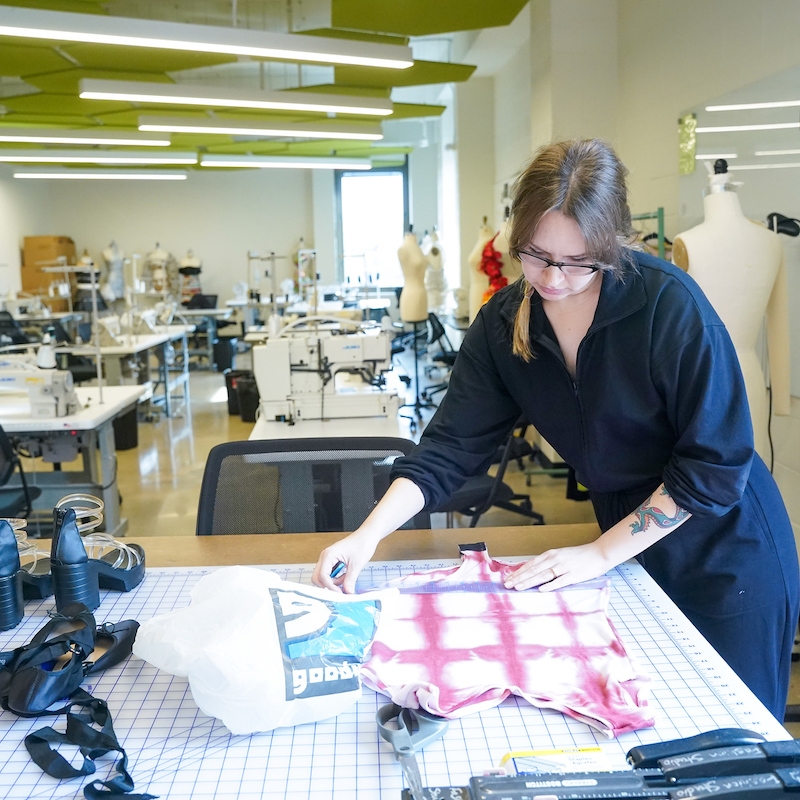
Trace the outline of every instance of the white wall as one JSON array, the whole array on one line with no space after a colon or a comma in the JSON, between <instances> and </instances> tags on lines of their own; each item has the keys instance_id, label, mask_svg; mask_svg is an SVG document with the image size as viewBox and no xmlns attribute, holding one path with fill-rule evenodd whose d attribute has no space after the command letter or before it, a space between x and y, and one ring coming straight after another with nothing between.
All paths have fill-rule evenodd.
<instances>
[{"instance_id":1,"label":"white wall","mask_svg":"<svg viewBox=\"0 0 800 800\"><path fill-rule=\"evenodd\" d=\"M669 0L618 0L618 54L619 62L617 146L630 172L631 202L633 212L645 212L664 205L667 215L667 231L675 231L678 208L678 119L686 110L717 96L800 64L800 50L797 46L797 32L800 28L800 4L794 0Z\"/></svg>"},{"instance_id":2,"label":"white wall","mask_svg":"<svg viewBox=\"0 0 800 800\"><path fill-rule=\"evenodd\" d=\"M494 190L495 176L495 154L498 148L494 138L494 99L496 82L490 78L474 78L464 84L457 84L455 96L455 131L456 159L458 174L458 208L460 221L461 287L469 287L470 272L467 259L475 244L478 230L485 216L492 227L496 201Z\"/></svg>"},{"instance_id":3,"label":"white wall","mask_svg":"<svg viewBox=\"0 0 800 800\"><path fill-rule=\"evenodd\" d=\"M30 236L55 234L60 232L51 229L49 195L46 182L15 180L12 176L12 167L0 164L0 296L6 295L10 291L18 291L21 287L20 277L21 251L24 236Z\"/></svg>"},{"instance_id":4,"label":"white wall","mask_svg":"<svg viewBox=\"0 0 800 800\"><path fill-rule=\"evenodd\" d=\"M220 302L231 297L233 283L247 280L247 252L252 251L289 256L297 248L300 237L304 237L306 246L313 247L312 181L309 170L253 170L220 173L191 172L187 181L157 183L133 182L122 185L105 182L48 182L51 212L48 232L72 236L80 253L86 248L98 264L102 264L101 252L113 239L128 257L141 254L140 270L147 253L154 249L157 242L180 261L190 248L203 263L201 282L204 293L219 294ZM278 281L292 275L292 261L285 259L277 262Z\"/></svg>"}]
</instances>

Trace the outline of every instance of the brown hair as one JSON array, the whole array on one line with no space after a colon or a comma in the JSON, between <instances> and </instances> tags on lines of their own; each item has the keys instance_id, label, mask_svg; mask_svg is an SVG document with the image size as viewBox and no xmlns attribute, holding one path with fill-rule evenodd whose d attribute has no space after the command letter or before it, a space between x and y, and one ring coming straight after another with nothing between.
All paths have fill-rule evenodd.
<instances>
[{"instance_id":1,"label":"brown hair","mask_svg":"<svg viewBox=\"0 0 800 800\"><path fill-rule=\"evenodd\" d=\"M557 210L574 220L581 230L587 245L587 252L601 269L622 278L627 261L623 249L635 236L627 200L626 169L610 145L599 139L562 141L542 147L514 184L509 235L509 252L514 258L529 245L543 216L551 210ZM516 316L513 338L513 353L528 361L533 357L529 334L531 286L522 278L523 297Z\"/></svg>"}]
</instances>

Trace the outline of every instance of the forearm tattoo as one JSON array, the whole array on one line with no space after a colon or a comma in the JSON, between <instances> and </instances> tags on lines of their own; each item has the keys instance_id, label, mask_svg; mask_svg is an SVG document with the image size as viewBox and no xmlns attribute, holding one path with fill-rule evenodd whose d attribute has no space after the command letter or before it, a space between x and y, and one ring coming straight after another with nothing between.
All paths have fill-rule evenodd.
<instances>
[{"instance_id":1,"label":"forearm tattoo","mask_svg":"<svg viewBox=\"0 0 800 800\"><path fill-rule=\"evenodd\" d=\"M670 516L654 506L649 506L646 501L641 507L633 512L635 519L631 524L631 534L633 535L646 530L651 522L661 529L672 527L689 516L689 512L676 505L674 515ZM661 495L668 497L670 496L665 487L662 486Z\"/></svg>"}]
</instances>

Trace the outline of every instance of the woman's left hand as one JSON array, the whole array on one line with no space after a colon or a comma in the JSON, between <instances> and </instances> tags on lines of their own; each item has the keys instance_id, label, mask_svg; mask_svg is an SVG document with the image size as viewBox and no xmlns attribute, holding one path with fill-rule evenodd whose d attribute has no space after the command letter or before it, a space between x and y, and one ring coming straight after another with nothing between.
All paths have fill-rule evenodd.
<instances>
[{"instance_id":1,"label":"woman's left hand","mask_svg":"<svg viewBox=\"0 0 800 800\"><path fill-rule=\"evenodd\" d=\"M538 586L540 591L550 591L597 577L605 573L614 564L607 564L601 549L596 542L583 545L549 550L529 560L507 577L504 582L505 587L522 590Z\"/></svg>"}]
</instances>

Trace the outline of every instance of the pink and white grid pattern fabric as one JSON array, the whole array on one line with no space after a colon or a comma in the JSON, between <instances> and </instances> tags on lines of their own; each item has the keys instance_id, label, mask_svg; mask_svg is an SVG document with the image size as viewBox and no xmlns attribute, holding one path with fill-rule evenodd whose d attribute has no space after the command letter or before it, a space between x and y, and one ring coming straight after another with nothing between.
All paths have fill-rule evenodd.
<instances>
[{"instance_id":1,"label":"pink and white grid pattern fabric","mask_svg":"<svg viewBox=\"0 0 800 800\"><path fill-rule=\"evenodd\" d=\"M520 566L491 559L486 551L464 550L459 567L409 575L386 584L390 586L428 586L430 593L402 593L393 615L381 621L369 661L361 669L364 683L404 707L423 709L451 719L496 706L512 693L538 707L557 709L612 736L655 725L646 701L650 680L627 652L607 614L611 583L608 578L552 592L503 591L503 578ZM477 582L484 591L473 591ZM485 584L497 584L497 592ZM453 589L463 584L463 591Z\"/></svg>"}]
</instances>

